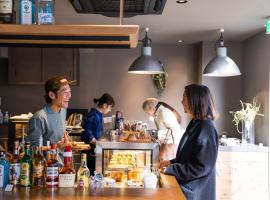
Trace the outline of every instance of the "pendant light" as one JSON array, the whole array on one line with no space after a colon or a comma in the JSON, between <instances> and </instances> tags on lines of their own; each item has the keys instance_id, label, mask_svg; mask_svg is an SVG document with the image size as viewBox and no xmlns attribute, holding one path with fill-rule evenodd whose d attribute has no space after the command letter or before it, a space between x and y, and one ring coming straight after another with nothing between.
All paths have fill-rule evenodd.
<instances>
[{"instance_id":1,"label":"pendant light","mask_svg":"<svg viewBox=\"0 0 270 200\"><path fill-rule=\"evenodd\" d=\"M164 69L161 63L156 59L151 56L151 48L152 40L149 38L147 32L148 34L149 29L147 28L145 29L146 33L145 36L142 41L143 45L141 51L141 56L138 57L131 65L128 71L128 73L137 74L158 74L165 73Z\"/></svg>"},{"instance_id":2,"label":"pendant light","mask_svg":"<svg viewBox=\"0 0 270 200\"><path fill-rule=\"evenodd\" d=\"M224 29L220 29L220 33L221 35L218 41L217 40L218 45L216 51L217 54L215 58L210 61L205 68L203 72L203 76L222 77L237 76L242 74L236 64L231 58L227 57L227 49L224 45L223 35Z\"/></svg>"}]
</instances>

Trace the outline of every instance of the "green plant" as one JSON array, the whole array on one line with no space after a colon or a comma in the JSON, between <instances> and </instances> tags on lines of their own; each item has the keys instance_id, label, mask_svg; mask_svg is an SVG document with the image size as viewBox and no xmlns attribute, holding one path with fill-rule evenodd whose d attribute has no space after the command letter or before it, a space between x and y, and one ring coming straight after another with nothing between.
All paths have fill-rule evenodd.
<instances>
[{"instance_id":1,"label":"green plant","mask_svg":"<svg viewBox=\"0 0 270 200\"><path fill-rule=\"evenodd\" d=\"M156 91L160 94L162 93L166 86L166 80L168 76L168 75L166 72L161 74L156 74L152 75L152 79L154 84L158 91Z\"/></svg>"},{"instance_id":2,"label":"green plant","mask_svg":"<svg viewBox=\"0 0 270 200\"><path fill-rule=\"evenodd\" d=\"M235 124L238 132L241 133L243 132L239 131L239 123L244 121L249 122L250 125L255 119L256 115L264 116L264 115L259 113L260 105L257 105L255 99L253 99L253 103L245 103L240 100L241 105L242 109L238 111L229 111L229 113L233 115L233 120L232 120Z\"/></svg>"}]
</instances>

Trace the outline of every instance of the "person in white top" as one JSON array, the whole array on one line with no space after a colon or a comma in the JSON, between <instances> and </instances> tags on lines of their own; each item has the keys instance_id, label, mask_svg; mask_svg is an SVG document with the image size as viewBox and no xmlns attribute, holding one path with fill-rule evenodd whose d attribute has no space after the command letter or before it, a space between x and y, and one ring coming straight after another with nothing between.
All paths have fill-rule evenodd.
<instances>
[{"instance_id":1,"label":"person in white top","mask_svg":"<svg viewBox=\"0 0 270 200\"><path fill-rule=\"evenodd\" d=\"M162 144L174 144L175 149L175 154L180 140L184 132L185 131L181 129L180 123L181 121L181 117L179 113L173 108L167 104L163 102L159 102L158 99L154 98L147 98L143 103L142 107L145 112L154 118L155 123L158 130L158 139L161 145ZM164 157L160 159L172 159L168 157L164 158ZM171 158L174 155L170 155Z\"/></svg>"}]
</instances>

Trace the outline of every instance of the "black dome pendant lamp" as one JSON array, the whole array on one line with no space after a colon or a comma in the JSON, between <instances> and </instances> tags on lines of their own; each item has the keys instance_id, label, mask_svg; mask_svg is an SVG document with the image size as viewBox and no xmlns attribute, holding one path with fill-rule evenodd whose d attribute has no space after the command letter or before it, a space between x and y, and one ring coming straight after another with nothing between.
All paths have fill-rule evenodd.
<instances>
[{"instance_id":1,"label":"black dome pendant lamp","mask_svg":"<svg viewBox=\"0 0 270 200\"><path fill-rule=\"evenodd\" d=\"M142 41L143 45L141 51L141 56L138 57L131 65L128 71L128 73L135 74L158 74L165 73L164 69L161 62L158 60L152 57L151 54L152 49L151 47L152 41L148 36L148 34L149 28L145 28L146 33L145 36Z\"/></svg>"}]
</instances>

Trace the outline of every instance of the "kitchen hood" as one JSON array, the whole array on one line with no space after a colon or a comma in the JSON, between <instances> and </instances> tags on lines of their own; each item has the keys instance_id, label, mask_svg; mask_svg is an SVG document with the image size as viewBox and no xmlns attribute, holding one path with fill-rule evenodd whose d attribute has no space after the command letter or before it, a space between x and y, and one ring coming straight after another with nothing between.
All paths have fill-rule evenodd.
<instances>
[{"instance_id":1,"label":"kitchen hood","mask_svg":"<svg viewBox=\"0 0 270 200\"><path fill-rule=\"evenodd\" d=\"M100 14L101 14L105 16L112 17L118 17L119 15L120 0L70 0L70 1L74 8L78 13ZM124 3L124 17L132 17L138 15L160 14L162 14L166 1L167 0L125 0Z\"/></svg>"},{"instance_id":2,"label":"kitchen hood","mask_svg":"<svg viewBox=\"0 0 270 200\"><path fill-rule=\"evenodd\" d=\"M139 25L28 25L6 24L0 24L0 46L3 47L13 46L34 47L56 47L81 48L136 48L138 41Z\"/></svg>"}]
</instances>

